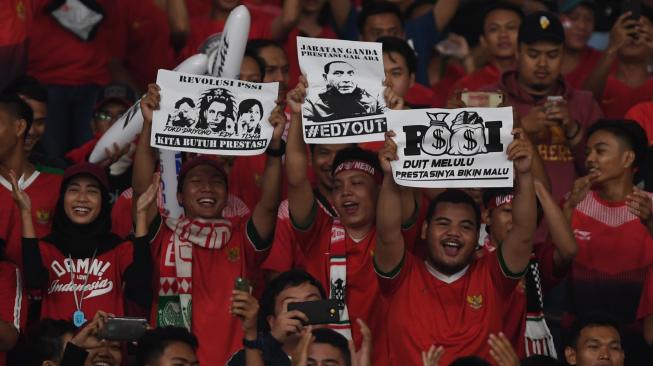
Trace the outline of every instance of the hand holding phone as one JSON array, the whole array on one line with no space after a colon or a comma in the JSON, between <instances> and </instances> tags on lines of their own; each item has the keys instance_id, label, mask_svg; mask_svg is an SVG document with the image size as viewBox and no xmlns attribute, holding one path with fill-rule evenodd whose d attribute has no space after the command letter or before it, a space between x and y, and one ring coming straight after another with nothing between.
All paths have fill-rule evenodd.
<instances>
[{"instance_id":1,"label":"hand holding phone","mask_svg":"<svg viewBox=\"0 0 653 366\"><path fill-rule=\"evenodd\" d=\"M135 341L141 338L147 329L147 319L143 318L125 317L109 317L102 328L97 332L97 336L103 339L121 341Z\"/></svg>"},{"instance_id":2,"label":"hand holding phone","mask_svg":"<svg viewBox=\"0 0 653 366\"><path fill-rule=\"evenodd\" d=\"M295 302L288 304L288 311L295 310L302 312L306 317L305 325L337 323L340 320L337 300L329 299L324 300L299 302Z\"/></svg>"},{"instance_id":3,"label":"hand holding phone","mask_svg":"<svg viewBox=\"0 0 653 366\"><path fill-rule=\"evenodd\" d=\"M248 279L241 277L237 277L234 283L234 289L240 291L247 292L251 294L252 290L252 287Z\"/></svg>"}]
</instances>

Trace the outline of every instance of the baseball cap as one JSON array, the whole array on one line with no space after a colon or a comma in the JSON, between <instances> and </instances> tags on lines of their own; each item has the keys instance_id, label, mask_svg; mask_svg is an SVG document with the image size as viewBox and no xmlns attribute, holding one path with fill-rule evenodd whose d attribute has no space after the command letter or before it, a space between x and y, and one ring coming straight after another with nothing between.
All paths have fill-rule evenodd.
<instances>
[{"instance_id":1,"label":"baseball cap","mask_svg":"<svg viewBox=\"0 0 653 366\"><path fill-rule=\"evenodd\" d=\"M593 10L595 9L596 5L595 1L591 0L568 0L563 2L560 6L560 13L563 14L570 12L577 7L581 5L583 5L587 6Z\"/></svg>"},{"instance_id":2,"label":"baseball cap","mask_svg":"<svg viewBox=\"0 0 653 366\"><path fill-rule=\"evenodd\" d=\"M99 166L95 164L86 162L73 165L69 167L64 171L63 180L65 182L78 175L84 174L89 175L96 179L105 190L109 192L109 185L107 176L105 170Z\"/></svg>"},{"instance_id":3,"label":"baseball cap","mask_svg":"<svg viewBox=\"0 0 653 366\"><path fill-rule=\"evenodd\" d=\"M96 100L96 104L95 109L99 109L107 103L112 102L116 102L124 104L127 108L131 106L137 100L135 90L124 84L114 83L108 85L101 90Z\"/></svg>"},{"instance_id":4,"label":"baseball cap","mask_svg":"<svg viewBox=\"0 0 653 366\"><path fill-rule=\"evenodd\" d=\"M223 178L226 184L228 181L228 177L226 172L223 166L216 157L209 156L205 155L199 155L183 163L178 176L178 192L181 192L183 184L185 177L190 170L198 166L203 165L208 165L216 169Z\"/></svg>"},{"instance_id":5,"label":"baseball cap","mask_svg":"<svg viewBox=\"0 0 653 366\"><path fill-rule=\"evenodd\" d=\"M523 20L519 29L519 34L518 39L519 43L532 44L538 42L551 42L555 44L560 44L564 43L565 38L563 26L562 25L556 14L544 11L537 11L526 16Z\"/></svg>"}]
</instances>

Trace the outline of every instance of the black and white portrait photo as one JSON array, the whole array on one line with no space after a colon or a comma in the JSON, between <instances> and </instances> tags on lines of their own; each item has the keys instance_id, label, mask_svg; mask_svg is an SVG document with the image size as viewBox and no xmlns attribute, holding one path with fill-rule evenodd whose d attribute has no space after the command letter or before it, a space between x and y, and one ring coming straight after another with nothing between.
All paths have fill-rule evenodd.
<instances>
[{"instance_id":1,"label":"black and white portrait photo","mask_svg":"<svg viewBox=\"0 0 653 366\"><path fill-rule=\"evenodd\" d=\"M192 127L197 121L197 114L195 108L196 107L195 103L190 97L184 97L179 100L174 105L175 109L169 116L167 124L168 126L179 127Z\"/></svg>"},{"instance_id":2,"label":"black and white portrait photo","mask_svg":"<svg viewBox=\"0 0 653 366\"><path fill-rule=\"evenodd\" d=\"M261 103L255 99L248 99L241 101L238 107L238 115L236 128L238 136L259 136L261 129L261 122L263 115L263 108Z\"/></svg>"},{"instance_id":3,"label":"black and white portrait photo","mask_svg":"<svg viewBox=\"0 0 653 366\"><path fill-rule=\"evenodd\" d=\"M208 89L201 97L199 105L199 117L195 128L200 129L208 129L214 132L224 132L227 134L231 134L235 133L235 107L236 101L232 93L228 90L224 88L216 88L212 89Z\"/></svg>"}]
</instances>

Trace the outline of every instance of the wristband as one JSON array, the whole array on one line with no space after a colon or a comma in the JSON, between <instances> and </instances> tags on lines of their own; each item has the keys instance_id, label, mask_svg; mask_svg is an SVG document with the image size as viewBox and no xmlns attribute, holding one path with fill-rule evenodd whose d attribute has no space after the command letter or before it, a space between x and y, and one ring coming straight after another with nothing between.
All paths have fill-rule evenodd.
<instances>
[{"instance_id":1,"label":"wristband","mask_svg":"<svg viewBox=\"0 0 653 366\"><path fill-rule=\"evenodd\" d=\"M243 338L242 343L244 347L244 348L262 350L263 346L262 341L260 337L258 337L254 340L250 340L252 341Z\"/></svg>"},{"instance_id":2,"label":"wristband","mask_svg":"<svg viewBox=\"0 0 653 366\"><path fill-rule=\"evenodd\" d=\"M280 147L277 149L273 149L269 147L268 147L266 151L265 150L266 155L274 157L280 157L284 155L286 148L286 143L282 138L280 141Z\"/></svg>"}]
</instances>

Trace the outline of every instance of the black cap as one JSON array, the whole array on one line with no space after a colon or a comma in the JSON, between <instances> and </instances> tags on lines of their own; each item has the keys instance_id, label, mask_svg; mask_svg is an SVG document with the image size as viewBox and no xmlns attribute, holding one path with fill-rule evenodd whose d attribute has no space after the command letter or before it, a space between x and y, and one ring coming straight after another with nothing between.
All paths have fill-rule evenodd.
<instances>
[{"instance_id":1,"label":"black cap","mask_svg":"<svg viewBox=\"0 0 653 366\"><path fill-rule=\"evenodd\" d=\"M136 94L133 89L126 85L122 84L115 83L106 86L101 90L96 100L96 110L100 108L105 104L109 102L117 102L123 104L128 108L137 100Z\"/></svg>"},{"instance_id":2,"label":"black cap","mask_svg":"<svg viewBox=\"0 0 653 366\"><path fill-rule=\"evenodd\" d=\"M539 11L530 14L525 17L520 26L518 39L519 43L532 44L538 42L551 42L555 44L563 44L565 39L564 30L562 25L556 14L544 11Z\"/></svg>"}]
</instances>

